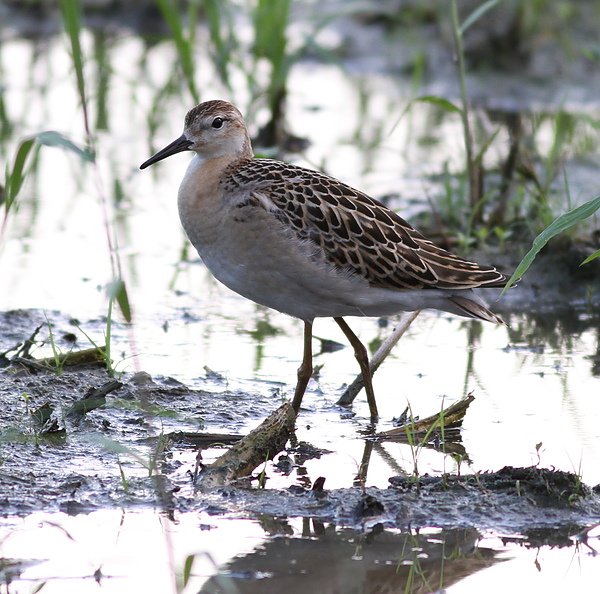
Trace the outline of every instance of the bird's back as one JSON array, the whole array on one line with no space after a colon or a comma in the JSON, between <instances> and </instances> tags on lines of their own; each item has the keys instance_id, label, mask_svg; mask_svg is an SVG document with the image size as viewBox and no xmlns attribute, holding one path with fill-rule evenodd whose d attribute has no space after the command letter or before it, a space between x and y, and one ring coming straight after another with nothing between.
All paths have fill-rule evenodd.
<instances>
[{"instance_id":1,"label":"bird's back","mask_svg":"<svg viewBox=\"0 0 600 594\"><path fill-rule=\"evenodd\" d=\"M485 266L466 260L435 245L389 208L365 194L325 174L271 159L251 159L237 163L227 171L223 181L225 193L263 209L300 239L312 243L334 267L353 273L365 279L372 287L394 289L462 289L503 286L507 278L491 266Z\"/></svg>"}]
</instances>

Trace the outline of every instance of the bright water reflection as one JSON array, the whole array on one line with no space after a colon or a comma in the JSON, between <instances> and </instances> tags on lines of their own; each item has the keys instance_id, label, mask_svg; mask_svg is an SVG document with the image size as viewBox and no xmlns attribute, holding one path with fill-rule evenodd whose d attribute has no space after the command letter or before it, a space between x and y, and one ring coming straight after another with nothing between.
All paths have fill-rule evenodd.
<instances>
[{"instance_id":1,"label":"bright water reflection","mask_svg":"<svg viewBox=\"0 0 600 594\"><path fill-rule=\"evenodd\" d=\"M307 592L358 594L372 592L375 586L389 592L424 592L442 590L464 594L479 592L504 592L510 576L519 575L519 592L594 591L597 579L596 562L589 548L582 547L559 550L548 546L521 548L517 540L503 539L501 535L483 534L472 528L445 530L399 531L386 529L378 523L359 532L305 519L283 519L233 520L201 514L178 514L174 519L153 511L123 511L113 510L72 517L63 514L35 514L23 519L4 520L0 524L2 580L14 594L29 592L42 585L44 592L77 593L112 592L253 593ZM183 586L186 561L190 564L187 585Z\"/></svg>"}]
</instances>

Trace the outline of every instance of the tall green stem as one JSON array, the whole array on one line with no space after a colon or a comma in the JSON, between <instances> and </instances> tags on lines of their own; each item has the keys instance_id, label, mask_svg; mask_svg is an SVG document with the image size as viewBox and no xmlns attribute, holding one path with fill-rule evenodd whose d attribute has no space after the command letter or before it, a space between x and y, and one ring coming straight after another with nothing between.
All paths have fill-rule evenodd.
<instances>
[{"instance_id":1,"label":"tall green stem","mask_svg":"<svg viewBox=\"0 0 600 594\"><path fill-rule=\"evenodd\" d=\"M469 118L469 105L466 87L466 75L462 39L462 31L460 26L456 0L451 0L451 14L452 28L457 59L462 108L461 114L466 153L466 165L469 182L469 201L471 208L472 219L474 223L480 223L482 219L482 215L480 203L480 168L473 158L473 140Z\"/></svg>"}]
</instances>

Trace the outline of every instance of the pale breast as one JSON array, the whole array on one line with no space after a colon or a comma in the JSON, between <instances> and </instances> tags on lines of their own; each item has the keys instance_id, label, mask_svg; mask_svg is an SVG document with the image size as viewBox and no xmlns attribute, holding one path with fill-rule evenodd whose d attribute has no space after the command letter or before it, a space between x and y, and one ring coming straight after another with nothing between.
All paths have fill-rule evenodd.
<instances>
[{"instance_id":1,"label":"pale breast","mask_svg":"<svg viewBox=\"0 0 600 594\"><path fill-rule=\"evenodd\" d=\"M201 258L217 279L234 291L255 302L302 319L311 319L315 317L337 315L336 307L341 307L345 315L362 315L353 304L355 289L359 286L369 289L365 280L334 268L314 244L300 239L280 221L261 207L249 203L229 210L226 224L222 225L218 237L210 244L196 245Z\"/></svg>"}]
</instances>

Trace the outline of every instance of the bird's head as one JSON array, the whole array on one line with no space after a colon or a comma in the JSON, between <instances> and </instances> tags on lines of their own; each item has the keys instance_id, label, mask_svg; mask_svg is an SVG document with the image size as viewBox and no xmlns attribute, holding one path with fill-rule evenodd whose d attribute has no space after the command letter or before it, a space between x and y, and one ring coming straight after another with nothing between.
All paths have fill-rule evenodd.
<instances>
[{"instance_id":1,"label":"bird's head","mask_svg":"<svg viewBox=\"0 0 600 594\"><path fill-rule=\"evenodd\" d=\"M178 138L151 157L139 167L143 169L159 161L177 153L188 150L196 152L203 160L226 156L236 158L252 156L251 144L243 117L237 108L228 102L220 100L214 100L199 104L188 112L185 118L183 134Z\"/></svg>"}]
</instances>

